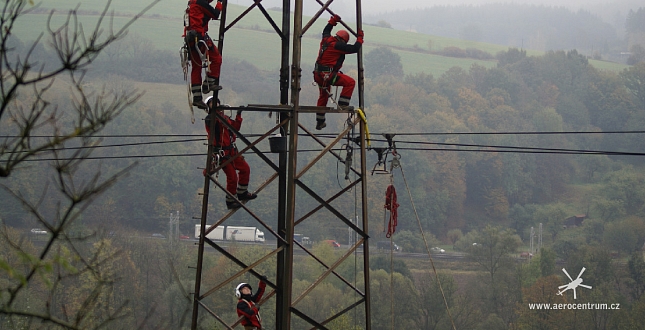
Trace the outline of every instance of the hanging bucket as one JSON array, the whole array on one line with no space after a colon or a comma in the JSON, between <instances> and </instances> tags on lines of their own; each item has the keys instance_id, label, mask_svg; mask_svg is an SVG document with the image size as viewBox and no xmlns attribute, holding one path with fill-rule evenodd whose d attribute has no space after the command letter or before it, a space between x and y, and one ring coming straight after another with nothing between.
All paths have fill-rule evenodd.
<instances>
[{"instance_id":1,"label":"hanging bucket","mask_svg":"<svg viewBox=\"0 0 645 330\"><path fill-rule=\"evenodd\" d=\"M286 136L274 136L268 138L270 146L270 151L273 153L277 153L286 152L287 150L287 140Z\"/></svg>"}]
</instances>

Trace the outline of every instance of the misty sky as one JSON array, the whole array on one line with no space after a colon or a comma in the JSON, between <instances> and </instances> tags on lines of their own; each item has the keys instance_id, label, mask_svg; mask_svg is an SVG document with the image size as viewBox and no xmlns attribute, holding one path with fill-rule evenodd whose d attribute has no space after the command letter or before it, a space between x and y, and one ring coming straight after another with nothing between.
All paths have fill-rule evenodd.
<instances>
[{"instance_id":1,"label":"misty sky","mask_svg":"<svg viewBox=\"0 0 645 330\"><path fill-rule=\"evenodd\" d=\"M495 3L505 3L528 4L554 6L564 6L576 10L582 7L614 3L619 1L615 0L506 0L363 0L361 3L364 15L371 15L401 9L426 8L441 5L477 5ZM354 16L355 0L335 0L330 7L335 12L342 16ZM311 15L319 9L320 5L314 0L303 0L305 14ZM281 7L283 0L262 0L263 5L268 8L273 7ZM249 0L229 0L229 3L244 5L248 4ZM321 0L324 4L327 0Z\"/></svg>"}]
</instances>

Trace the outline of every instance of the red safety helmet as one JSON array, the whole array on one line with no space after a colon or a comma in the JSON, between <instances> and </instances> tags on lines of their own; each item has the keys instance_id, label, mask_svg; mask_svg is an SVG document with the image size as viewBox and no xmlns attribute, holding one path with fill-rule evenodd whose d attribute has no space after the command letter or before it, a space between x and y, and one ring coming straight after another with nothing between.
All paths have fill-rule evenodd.
<instances>
[{"instance_id":1,"label":"red safety helmet","mask_svg":"<svg viewBox=\"0 0 645 330\"><path fill-rule=\"evenodd\" d=\"M347 31L343 30L339 30L336 34L336 38L337 37L341 39L346 43L349 41L349 33Z\"/></svg>"}]
</instances>

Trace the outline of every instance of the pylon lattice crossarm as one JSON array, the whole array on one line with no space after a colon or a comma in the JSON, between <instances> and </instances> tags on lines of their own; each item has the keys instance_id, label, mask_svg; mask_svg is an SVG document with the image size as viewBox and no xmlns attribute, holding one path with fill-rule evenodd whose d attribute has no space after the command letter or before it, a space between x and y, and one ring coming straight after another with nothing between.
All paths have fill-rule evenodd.
<instances>
[{"instance_id":1,"label":"pylon lattice crossarm","mask_svg":"<svg viewBox=\"0 0 645 330\"><path fill-rule=\"evenodd\" d=\"M242 13L227 26L225 27L224 32L228 31L231 28L244 17L255 7L260 3L257 0Z\"/></svg>"},{"instance_id":2,"label":"pylon lattice crossarm","mask_svg":"<svg viewBox=\"0 0 645 330\"><path fill-rule=\"evenodd\" d=\"M247 203L242 203L237 197L226 190L224 186L222 186L219 182L215 181L213 181L219 188L225 192L226 192L227 196L231 197L232 198L239 203L240 203L241 207L246 211L259 223L267 230L271 233L279 240L286 244L287 242L276 233L276 232L254 213L245 205Z\"/></svg>"},{"instance_id":3,"label":"pylon lattice crossarm","mask_svg":"<svg viewBox=\"0 0 645 330\"><path fill-rule=\"evenodd\" d=\"M354 113L354 110L340 109L332 107L320 106L315 106L299 105L298 110L299 113L318 113L322 112L329 113L345 113L350 114ZM249 104L245 109L271 111L290 112L294 111L294 105L271 105L253 104Z\"/></svg>"},{"instance_id":4,"label":"pylon lattice crossarm","mask_svg":"<svg viewBox=\"0 0 645 330\"><path fill-rule=\"evenodd\" d=\"M229 330L233 330L233 328L231 327L222 319L200 300L196 299L194 300L204 309Z\"/></svg>"},{"instance_id":5,"label":"pylon lattice crossarm","mask_svg":"<svg viewBox=\"0 0 645 330\"><path fill-rule=\"evenodd\" d=\"M300 296L293 300L292 306L296 306L300 301L316 287L333 271L352 254L353 250L350 249L342 256L329 268L321 274L321 276L304 291Z\"/></svg>"},{"instance_id":6,"label":"pylon lattice crossarm","mask_svg":"<svg viewBox=\"0 0 645 330\"><path fill-rule=\"evenodd\" d=\"M361 180L357 180L352 182L336 194L323 202L325 203L321 203L316 207L306 214L304 215L299 219L294 222L294 226L298 225L300 223L305 220L309 217L314 214L325 206L325 204L329 204L334 200L350 190L355 186L361 182Z\"/></svg>"},{"instance_id":7,"label":"pylon lattice crossarm","mask_svg":"<svg viewBox=\"0 0 645 330\"><path fill-rule=\"evenodd\" d=\"M260 142L268 137L272 134L277 130L282 128L288 123L289 119L285 119L266 132L266 133L259 137L254 142L249 144L250 141L248 140L241 134L239 136L247 145L247 147L243 148L241 152L239 153L243 153L254 147ZM269 161L268 158L264 157L265 161L267 161L267 163L273 164L273 162ZM253 149L254 151L258 149ZM274 170L276 170L277 171L275 167Z\"/></svg>"},{"instance_id":8,"label":"pylon lattice crossarm","mask_svg":"<svg viewBox=\"0 0 645 330\"><path fill-rule=\"evenodd\" d=\"M236 130L221 116L215 112L215 115L220 122L229 129L235 132L236 134L247 146L237 153L237 154L223 162L217 167L212 172L217 172L223 168L227 165L233 162L235 158L242 156L246 152L251 149L275 171L278 172L279 170L278 166L277 166L255 146L284 125L290 120L286 119L282 121L282 122L276 125L266 133L261 136L253 142L251 142L247 139L240 133Z\"/></svg>"},{"instance_id":9,"label":"pylon lattice crossarm","mask_svg":"<svg viewBox=\"0 0 645 330\"><path fill-rule=\"evenodd\" d=\"M295 183L312 197L315 199L342 221L363 237L369 237L362 229L358 227L354 224L341 213L334 208L330 205L325 203L325 201L317 194L307 186L299 180L295 180ZM360 181L359 179L355 181Z\"/></svg>"},{"instance_id":10,"label":"pylon lattice crossarm","mask_svg":"<svg viewBox=\"0 0 645 330\"><path fill-rule=\"evenodd\" d=\"M282 250L283 248L279 247L250 265L246 266L241 270L221 283L205 293L199 297L200 300L205 298L211 294L217 291L245 273L250 271L257 266L269 258ZM243 265L241 261L233 256L234 255L229 254L229 257L237 263ZM269 286L275 287L275 285L271 283L266 283L271 285Z\"/></svg>"},{"instance_id":11,"label":"pylon lattice crossarm","mask_svg":"<svg viewBox=\"0 0 645 330\"><path fill-rule=\"evenodd\" d=\"M315 157L306 165L302 168L300 172L296 174L296 179L298 179L303 175L317 162L332 148L341 140L342 140L349 131L353 129L353 125L356 125L360 119L355 118L351 124L354 124L347 127L328 145Z\"/></svg>"},{"instance_id":12,"label":"pylon lattice crossarm","mask_svg":"<svg viewBox=\"0 0 645 330\"><path fill-rule=\"evenodd\" d=\"M315 22L326 9L327 11L328 6L333 2L333 0L329 0L324 4L323 4L321 8L316 12L309 21L302 29L301 35L304 35L306 32Z\"/></svg>"},{"instance_id":13,"label":"pylon lattice crossarm","mask_svg":"<svg viewBox=\"0 0 645 330\"><path fill-rule=\"evenodd\" d=\"M309 136L320 145L323 147L326 147L326 144L313 133L305 127L302 124L298 123L299 128L301 129ZM329 152L330 153L335 157L342 162L344 159L337 153L334 150L330 149ZM360 174L356 169L352 168L351 167L351 171L353 171L356 175L360 176Z\"/></svg>"},{"instance_id":14,"label":"pylon lattice crossarm","mask_svg":"<svg viewBox=\"0 0 645 330\"><path fill-rule=\"evenodd\" d=\"M323 325L325 325L346 313L365 302L365 298L363 295L363 297L339 312L322 322L319 322ZM310 330L314 330L317 328L313 328Z\"/></svg>"},{"instance_id":15,"label":"pylon lattice crossarm","mask_svg":"<svg viewBox=\"0 0 645 330\"><path fill-rule=\"evenodd\" d=\"M229 210L223 217L214 224L205 228L205 235L207 235L214 230L217 226L221 225L224 221L234 214L237 210L238 209L232 209L234 210ZM274 174L258 187L258 188L253 192L257 194L260 192L265 188L273 181L277 178L278 178L278 174L274 172ZM224 186L218 185L218 188L222 189L223 187ZM248 201L242 201L241 200L242 204L244 204ZM215 181L211 176L211 181L215 182Z\"/></svg>"},{"instance_id":16,"label":"pylon lattice crossarm","mask_svg":"<svg viewBox=\"0 0 645 330\"><path fill-rule=\"evenodd\" d=\"M330 267L322 260L316 256L310 251L304 247L299 243L295 240L294 243L304 250L304 251L321 265L326 269L330 269ZM348 286L354 290L357 293L362 296L364 296L364 293L357 288L334 270L332 270L332 272L336 277L342 281ZM354 252L355 249L362 244L364 240L362 238L354 247L354 249L350 249L350 252Z\"/></svg>"},{"instance_id":17,"label":"pylon lattice crossarm","mask_svg":"<svg viewBox=\"0 0 645 330\"><path fill-rule=\"evenodd\" d=\"M292 306L291 308L290 306L290 311L296 315L312 325L314 325L314 329L324 330L328 330L328 328L314 320L304 313L296 308Z\"/></svg>"}]
</instances>

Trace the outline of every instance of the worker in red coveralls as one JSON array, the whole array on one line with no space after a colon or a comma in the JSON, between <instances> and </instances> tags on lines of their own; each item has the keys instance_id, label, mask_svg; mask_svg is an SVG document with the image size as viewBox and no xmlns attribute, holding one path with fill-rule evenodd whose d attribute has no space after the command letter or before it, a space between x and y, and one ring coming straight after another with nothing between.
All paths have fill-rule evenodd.
<instances>
[{"instance_id":1,"label":"worker in red coveralls","mask_svg":"<svg viewBox=\"0 0 645 330\"><path fill-rule=\"evenodd\" d=\"M191 90L193 97L192 105L204 110L208 109L202 98L202 93L206 94L212 91L220 90L222 87L216 84L217 79L219 79L222 60L221 54L208 34L208 24L211 19L215 20L219 18L220 13L222 10L222 2L219 0L214 8L209 4L214 0L189 0L187 9L188 19L188 24L186 30L186 40L190 50L191 66ZM196 43L201 54L208 54L209 62L206 79L202 87L202 61L195 47ZM202 42L198 42L202 40L206 42L206 47Z\"/></svg>"},{"instance_id":2,"label":"worker in red coveralls","mask_svg":"<svg viewBox=\"0 0 645 330\"><path fill-rule=\"evenodd\" d=\"M239 132L243 120L241 116L242 110L238 110L234 120L225 115L219 101L215 104L213 104L214 97L210 96L205 100L210 111L205 120L205 126L209 140L213 145L213 156L214 162L208 172L204 171L204 175L211 175L213 170L221 163L229 159L238 154L238 150L235 144L236 134L217 119L214 128L214 132L210 131L211 117L212 111L216 111L221 117L225 119L230 126ZM235 195L241 201L251 200L257 198L257 194L248 192L248 185L250 178L250 167L241 154L223 168L227 180L226 189L230 194ZM226 204L228 209L233 209L241 207L240 203L227 194L226 199Z\"/></svg>"},{"instance_id":3,"label":"worker in red coveralls","mask_svg":"<svg viewBox=\"0 0 645 330\"><path fill-rule=\"evenodd\" d=\"M262 276L258 287L258 291L252 296L252 289L250 285L246 283L241 283L236 287L235 294L238 299L237 308L237 314L239 317L243 317L241 323L244 327L245 330L262 330L261 319L259 312L261 306L257 305L264 293L266 285L266 277Z\"/></svg>"},{"instance_id":4,"label":"worker in red coveralls","mask_svg":"<svg viewBox=\"0 0 645 330\"><path fill-rule=\"evenodd\" d=\"M358 30L356 43L352 44L348 44L349 38L349 33L344 30L339 30L334 37L330 34L333 28L342 19L337 15L332 16L323 30L319 53L314 70L314 81L319 85L319 95L317 106L326 106L330 95L330 86L342 86L341 94L338 100L339 109L348 110L354 109L349 104L355 85L355 80L340 71L346 55L356 53L360 50L363 42L363 31ZM321 130L326 126L324 113L316 113L316 120L317 122L316 129Z\"/></svg>"}]
</instances>

